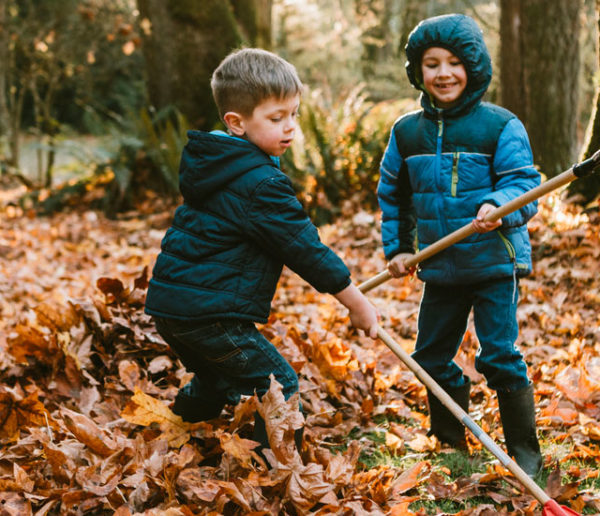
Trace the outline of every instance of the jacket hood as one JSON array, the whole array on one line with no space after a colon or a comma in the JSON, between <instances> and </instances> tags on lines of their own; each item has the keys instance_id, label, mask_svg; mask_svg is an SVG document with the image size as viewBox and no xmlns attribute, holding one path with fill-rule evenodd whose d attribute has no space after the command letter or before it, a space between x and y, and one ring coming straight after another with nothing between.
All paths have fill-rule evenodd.
<instances>
[{"instance_id":1,"label":"jacket hood","mask_svg":"<svg viewBox=\"0 0 600 516\"><path fill-rule=\"evenodd\" d=\"M424 110L430 113L435 113L436 109L422 83L421 72L421 58L426 49L435 46L445 48L453 53L462 61L467 73L467 84L458 104L443 111L445 116L452 116L466 112L481 100L490 83L492 75L492 66L490 56L484 41L482 32L474 20L466 15L458 14L449 14L429 18L420 22L410 34L405 50L407 55L406 69L408 77L412 85L423 92L421 103Z\"/></svg>"},{"instance_id":2,"label":"jacket hood","mask_svg":"<svg viewBox=\"0 0 600 516\"><path fill-rule=\"evenodd\" d=\"M269 156L252 143L241 139L229 136L224 133L209 133L201 131L188 131L188 141L183 150L180 165L180 190L186 203L191 204L199 202L224 187L228 183L252 169L265 165L275 166Z\"/></svg>"}]
</instances>

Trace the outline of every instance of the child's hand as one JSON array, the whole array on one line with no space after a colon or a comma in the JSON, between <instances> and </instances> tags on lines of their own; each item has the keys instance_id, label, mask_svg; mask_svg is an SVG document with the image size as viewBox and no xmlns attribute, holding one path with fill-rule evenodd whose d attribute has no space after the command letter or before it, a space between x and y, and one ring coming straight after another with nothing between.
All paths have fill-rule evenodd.
<instances>
[{"instance_id":1,"label":"child's hand","mask_svg":"<svg viewBox=\"0 0 600 516\"><path fill-rule=\"evenodd\" d=\"M492 222L487 222L484 220L487 215L496 208L493 204L484 203L480 208L478 212L477 216L472 222L473 227L477 233L485 233L494 230L502 224L502 218Z\"/></svg>"},{"instance_id":2,"label":"child's hand","mask_svg":"<svg viewBox=\"0 0 600 516\"><path fill-rule=\"evenodd\" d=\"M392 258L392 260L388 263L387 268L392 277L401 277L411 273L413 268L407 268L404 263L407 259L412 257L413 255L409 253L400 253Z\"/></svg>"},{"instance_id":3,"label":"child's hand","mask_svg":"<svg viewBox=\"0 0 600 516\"><path fill-rule=\"evenodd\" d=\"M335 297L350 310L350 319L353 326L357 328L365 331L368 336L374 339L377 337L379 315L376 309L353 283L335 295Z\"/></svg>"}]
</instances>

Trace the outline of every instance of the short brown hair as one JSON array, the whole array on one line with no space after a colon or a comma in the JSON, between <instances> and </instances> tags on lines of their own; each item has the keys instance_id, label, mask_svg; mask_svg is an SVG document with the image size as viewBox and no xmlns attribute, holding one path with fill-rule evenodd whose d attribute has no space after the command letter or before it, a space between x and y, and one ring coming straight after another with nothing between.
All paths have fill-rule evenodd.
<instances>
[{"instance_id":1,"label":"short brown hair","mask_svg":"<svg viewBox=\"0 0 600 516\"><path fill-rule=\"evenodd\" d=\"M234 51L223 60L213 73L211 81L213 96L221 118L229 111L238 112L245 116L250 116L256 106L265 100L273 97L281 99L294 95L300 94L302 90L302 84L293 65L277 55L262 49L254 48L245 48Z\"/></svg>"}]
</instances>

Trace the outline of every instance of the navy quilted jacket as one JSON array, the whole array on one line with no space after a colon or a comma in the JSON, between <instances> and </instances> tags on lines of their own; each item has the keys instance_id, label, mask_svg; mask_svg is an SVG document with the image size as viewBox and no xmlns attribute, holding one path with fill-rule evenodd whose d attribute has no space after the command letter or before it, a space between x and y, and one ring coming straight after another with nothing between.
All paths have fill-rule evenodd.
<instances>
[{"instance_id":1,"label":"navy quilted jacket","mask_svg":"<svg viewBox=\"0 0 600 516\"><path fill-rule=\"evenodd\" d=\"M180 168L180 186L184 202L176 211L173 223L163 239L148 290L146 305L146 313L165 317L195 320L225 318L245 319L257 322L267 322L270 306L284 263L321 292L337 293L350 284L350 274L342 260L320 241L317 230L304 212L286 175L279 170L270 157L250 142L225 135L190 130L189 140L183 152Z\"/></svg>"},{"instance_id":2,"label":"navy quilted jacket","mask_svg":"<svg viewBox=\"0 0 600 516\"><path fill-rule=\"evenodd\" d=\"M491 62L480 30L472 19L463 15L446 15L424 20L410 35L407 47L407 73L412 84L423 91L420 110L400 117L395 123L381 164L378 194L382 215L382 234L385 257L390 259L397 254L415 252L415 239L421 249L472 221L483 202L500 206L538 185L541 177L533 166L533 159L527 134L521 122L507 110L481 100L491 80ZM515 275L522 276L531 272L531 249L526 223L537 212L537 203L532 203L505 217L498 230L483 234L475 234L421 263L419 273L420 279L437 284L459 284ZM436 108L420 83L420 61L424 50L433 46L447 48L460 58L467 72L467 85L457 105L447 109Z\"/></svg>"}]
</instances>

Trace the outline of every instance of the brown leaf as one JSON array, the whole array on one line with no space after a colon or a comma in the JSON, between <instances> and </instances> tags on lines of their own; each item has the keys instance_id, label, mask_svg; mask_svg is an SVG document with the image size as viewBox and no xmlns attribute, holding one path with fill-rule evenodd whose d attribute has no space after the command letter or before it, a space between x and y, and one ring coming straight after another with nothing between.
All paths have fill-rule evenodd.
<instances>
[{"instance_id":1,"label":"brown leaf","mask_svg":"<svg viewBox=\"0 0 600 516\"><path fill-rule=\"evenodd\" d=\"M28 364L29 358L33 358L42 363L56 361L56 352L58 348L54 339L41 329L28 325L17 324L14 328L8 342L7 350L19 364Z\"/></svg>"},{"instance_id":2,"label":"brown leaf","mask_svg":"<svg viewBox=\"0 0 600 516\"><path fill-rule=\"evenodd\" d=\"M121 478L122 468L116 465L108 463L99 465L94 464L86 468L80 468L76 473L75 477L77 481L86 491L94 494L99 497L107 496L116 488Z\"/></svg>"},{"instance_id":3,"label":"brown leaf","mask_svg":"<svg viewBox=\"0 0 600 516\"><path fill-rule=\"evenodd\" d=\"M21 494L10 492L0 492L0 505L2 508L2 516L32 516L32 511L30 502L24 498Z\"/></svg>"},{"instance_id":4,"label":"brown leaf","mask_svg":"<svg viewBox=\"0 0 600 516\"><path fill-rule=\"evenodd\" d=\"M412 440L405 442L409 447L418 452L433 451L436 449L438 442L435 436L429 437L424 434L418 433Z\"/></svg>"},{"instance_id":5,"label":"brown leaf","mask_svg":"<svg viewBox=\"0 0 600 516\"><path fill-rule=\"evenodd\" d=\"M241 438L236 434L223 433L220 437L220 442L224 452L229 454L241 462L242 465L251 467L252 450L253 450L259 445L254 441Z\"/></svg>"},{"instance_id":6,"label":"brown leaf","mask_svg":"<svg viewBox=\"0 0 600 516\"><path fill-rule=\"evenodd\" d=\"M104 293L106 297L108 302L120 299L124 297L129 293L125 291L123 283L119 279L104 277L102 277L97 280L96 284L99 290L100 290Z\"/></svg>"},{"instance_id":7,"label":"brown leaf","mask_svg":"<svg viewBox=\"0 0 600 516\"><path fill-rule=\"evenodd\" d=\"M18 439L20 429L30 427L37 427L49 425L57 429L56 423L53 419L38 398L37 392L33 392L23 399L18 399L5 389L4 392L0 392L0 421L2 425L0 428L0 437L12 440Z\"/></svg>"},{"instance_id":8,"label":"brown leaf","mask_svg":"<svg viewBox=\"0 0 600 516\"><path fill-rule=\"evenodd\" d=\"M107 457L113 454L117 449L117 443L102 429L88 417L63 407L60 412L67 427L80 442L84 444L93 451L103 457Z\"/></svg>"},{"instance_id":9,"label":"brown leaf","mask_svg":"<svg viewBox=\"0 0 600 516\"><path fill-rule=\"evenodd\" d=\"M300 511L305 511L311 508L324 496L331 491L335 491L335 485L329 482L325 478L325 474L322 466L313 462L305 466L299 461L278 466L277 474L277 478L286 478L287 481L286 494L291 500L295 507Z\"/></svg>"},{"instance_id":10,"label":"brown leaf","mask_svg":"<svg viewBox=\"0 0 600 516\"><path fill-rule=\"evenodd\" d=\"M134 279L134 288L136 289L145 290L147 289L149 284L148 277L148 266L145 266L140 276Z\"/></svg>"},{"instance_id":11,"label":"brown leaf","mask_svg":"<svg viewBox=\"0 0 600 516\"><path fill-rule=\"evenodd\" d=\"M271 382L269 390L263 396L258 406L258 411L265 421L270 447L279 462L284 463L300 460L294 441L294 433L304 425L304 418L299 410L299 396L297 392L286 401L282 392L282 386L271 373Z\"/></svg>"},{"instance_id":12,"label":"brown leaf","mask_svg":"<svg viewBox=\"0 0 600 516\"><path fill-rule=\"evenodd\" d=\"M59 332L67 332L74 326L76 326L82 321L79 315L72 305L63 306L47 303L41 303L34 308L39 325L42 326L47 327Z\"/></svg>"},{"instance_id":13,"label":"brown leaf","mask_svg":"<svg viewBox=\"0 0 600 516\"><path fill-rule=\"evenodd\" d=\"M213 502L221 490L221 486L218 481L214 481L206 478L199 468L189 468L184 470L178 475L176 483L178 491L188 500L193 503L204 502Z\"/></svg>"},{"instance_id":14,"label":"brown leaf","mask_svg":"<svg viewBox=\"0 0 600 516\"><path fill-rule=\"evenodd\" d=\"M136 361L130 360L123 360L119 362L118 369L121 382L126 388L133 392L140 387L140 370L138 365Z\"/></svg>"},{"instance_id":15,"label":"brown leaf","mask_svg":"<svg viewBox=\"0 0 600 516\"><path fill-rule=\"evenodd\" d=\"M548 477L545 491L549 497L558 501L567 501L574 497L578 494L577 489L579 482L574 482L566 484L562 484L561 477L562 476L561 471L557 463L555 468Z\"/></svg>"},{"instance_id":16,"label":"brown leaf","mask_svg":"<svg viewBox=\"0 0 600 516\"><path fill-rule=\"evenodd\" d=\"M161 437L167 440L170 446L178 448L190 439L190 424L182 420L180 416L174 414L163 402L145 394L136 388L133 396L122 412L121 415L124 419L132 423L147 426L157 423L160 428L162 433Z\"/></svg>"}]
</instances>

